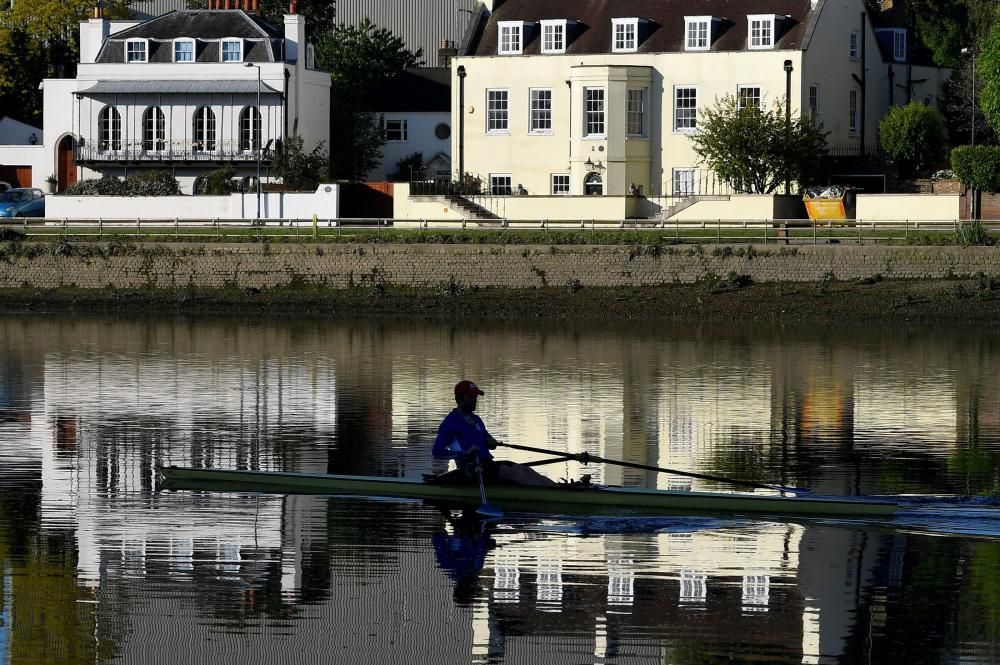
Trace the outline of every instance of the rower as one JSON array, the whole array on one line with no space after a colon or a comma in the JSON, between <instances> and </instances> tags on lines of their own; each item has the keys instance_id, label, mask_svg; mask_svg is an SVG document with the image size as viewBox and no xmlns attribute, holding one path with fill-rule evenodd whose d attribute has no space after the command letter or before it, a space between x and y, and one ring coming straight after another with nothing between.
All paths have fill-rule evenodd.
<instances>
[{"instance_id":1,"label":"rower","mask_svg":"<svg viewBox=\"0 0 1000 665\"><path fill-rule=\"evenodd\" d=\"M436 477L435 482L461 484L476 482L475 468L478 463L486 482L531 486L555 486L555 482L538 473L529 467L512 462L495 460L491 452L499 443L488 431L481 418L475 413L478 397L485 393L473 382L463 379L454 386L456 406L444 419L439 427L432 454L437 459L453 459L459 468Z\"/></svg>"}]
</instances>

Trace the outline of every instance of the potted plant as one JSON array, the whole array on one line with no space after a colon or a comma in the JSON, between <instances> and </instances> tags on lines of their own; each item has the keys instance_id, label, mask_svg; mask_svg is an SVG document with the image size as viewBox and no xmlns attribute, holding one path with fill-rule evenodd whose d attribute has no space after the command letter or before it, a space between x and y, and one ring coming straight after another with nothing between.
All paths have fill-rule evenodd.
<instances>
[{"instance_id":1,"label":"potted plant","mask_svg":"<svg viewBox=\"0 0 1000 665\"><path fill-rule=\"evenodd\" d=\"M56 193L57 188L58 184L58 178L54 175L50 175L45 180L48 186L48 193Z\"/></svg>"}]
</instances>

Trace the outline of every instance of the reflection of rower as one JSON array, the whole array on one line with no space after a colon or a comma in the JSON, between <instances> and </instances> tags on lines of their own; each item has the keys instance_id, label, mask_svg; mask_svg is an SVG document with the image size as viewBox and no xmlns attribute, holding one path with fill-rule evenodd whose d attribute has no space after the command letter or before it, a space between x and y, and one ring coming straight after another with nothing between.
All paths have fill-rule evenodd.
<instances>
[{"instance_id":1,"label":"reflection of rower","mask_svg":"<svg viewBox=\"0 0 1000 665\"><path fill-rule=\"evenodd\" d=\"M482 520L473 512L462 512L458 518L453 517L451 511L443 510L450 528L437 531L431 537L438 566L451 578L455 585L453 597L456 603L467 604L473 601L476 595L478 576L485 563L486 553L497 544L490 536L488 527L492 522Z\"/></svg>"},{"instance_id":2,"label":"reflection of rower","mask_svg":"<svg viewBox=\"0 0 1000 665\"><path fill-rule=\"evenodd\" d=\"M478 396L485 394L474 382L463 380L456 384L454 390L457 406L445 418L441 424L433 448L433 457L441 459L455 459L458 469L438 476L435 481L440 483L463 484L475 482L477 462L486 481L529 486L553 486L557 483L526 466L512 462L494 460L490 449L495 448L499 443L487 430L481 418L475 414Z\"/></svg>"}]
</instances>

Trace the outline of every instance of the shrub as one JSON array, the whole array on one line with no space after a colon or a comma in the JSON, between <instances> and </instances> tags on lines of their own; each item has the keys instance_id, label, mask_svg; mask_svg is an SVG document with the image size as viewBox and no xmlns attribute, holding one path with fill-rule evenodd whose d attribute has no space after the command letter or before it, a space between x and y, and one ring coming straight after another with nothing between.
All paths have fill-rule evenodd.
<instances>
[{"instance_id":1,"label":"shrub","mask_svg":"<svg viewBox=\"0 0 1000 665\"><path fill-rule=\"evenodd\" d=\"M934 109L917 102L911 102L905 106L893 106L879 123L879 131L880 145L897 167L900 175L910 176L935 164L942 157L944 146L944 132L941 118Z\"/></svg>"},{"instance_id":2,"label":"shrub","mask_svg":"<svg viewBox=\"0 0 1000 665\"><path fill-rule=\"evenodd\" d=\"M181 191L177 179L167 172L155 170L151 171L142 171L125 178L124 184L129 196L167 196L180 195Z\"/></svg>"},{"instance_id":3,"label":"shrub","mask_svg":"<svg viewBox=\"0 0 1000 665\"><path fill-rule=\"evenodd\" d=\"M959 180L968 187L981 191L994 191L1000 171L1000 147L995 146L977 145L975 146L959 146L954 148L951 153L951 161L952 169Z\"/></svg>"},{"instance_id":4,"label":"shrub","mask_svg":"<svg viewBox=\"0 0 1000 665\"><path fill-rule=\"evenodd\" d=\"M964 246L973 245L988 245L992 244L992 240L980 221L978 219L960 223L955 232L955 238L956 242Z\"/></svg>"},{"instance_id":5,"label":"shrub","mask_svg":"<svg viewBox=\"0 0 1000 665\"><path fill-rule=\"evenodd\" d=\"M195 193L203 195L227 195L239 190L239 182L235 178L235 170L231 167L224 167L213 171L199 178L198 184L195 188Z\"/></svg>"},{"instance_id":6,"label":"shrub","mask_svg":"<svg viewBox=\"0 0 1000 665\"><path fill-rule=\"evenodd\" d=\"M90 196L99 195L109 196L114 195L126 195L126 191L124 181L118 177L110 176L105 176L98 179L91 179L81 180L62 191L62 195Z\"/></svg>"}]
</instances>

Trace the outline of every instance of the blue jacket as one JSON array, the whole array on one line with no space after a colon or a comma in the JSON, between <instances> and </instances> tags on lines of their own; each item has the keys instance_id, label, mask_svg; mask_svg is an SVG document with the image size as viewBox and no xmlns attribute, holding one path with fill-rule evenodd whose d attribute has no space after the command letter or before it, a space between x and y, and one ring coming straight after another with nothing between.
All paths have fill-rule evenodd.
<instances>
[{"instance_id":1,"label":"blue jacket","mask_svg":"<svg viewBox=\"0 0 1000 665\"><path fill-rule=\"evenodd\" d=\"M473 413L472 418L473 422L469 424L459 410L454 409L445 418L440 425L433 449L433 457L438 458L451 459L456 458L468 452L471 447L478 446L480 460L488 460L494 458L486 444L490 436L481 418Z\"/></svg>"}]
</instances>

